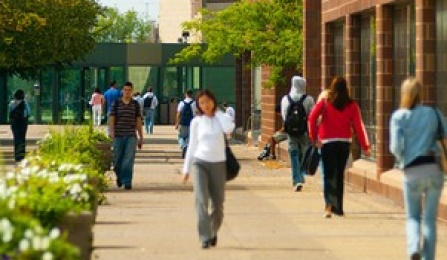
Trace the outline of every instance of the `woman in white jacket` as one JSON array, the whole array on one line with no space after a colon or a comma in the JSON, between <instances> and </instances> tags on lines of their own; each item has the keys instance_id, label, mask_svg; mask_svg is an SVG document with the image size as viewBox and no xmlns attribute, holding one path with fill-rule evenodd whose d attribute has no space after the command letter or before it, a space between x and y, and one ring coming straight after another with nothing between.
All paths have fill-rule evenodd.
<instances>
[{"instance_id":1,"label":"woman in white jacket","mask_svg":"<svg viewBox=\"0 0 447 260\"><path fill-rule=\"evenodd\" d=\"M188 149L185 158L183 172L183 182L186 183L189 178L189 173L193 172L195 201L198 218L198 230L203 249L216 245L218 232L223 220L223 206L225 195L226 174L225 139L224 133L231 133L234 128L234 123L231 117L227 115L218 109L216 100L213 94L207 90L203 90L198 93L196 97L198 115L192 120L190 128L190 137ZM211 214L208 213L208 206L209 200L211 200L212 210Z\"/></svg>"}]
</instances>

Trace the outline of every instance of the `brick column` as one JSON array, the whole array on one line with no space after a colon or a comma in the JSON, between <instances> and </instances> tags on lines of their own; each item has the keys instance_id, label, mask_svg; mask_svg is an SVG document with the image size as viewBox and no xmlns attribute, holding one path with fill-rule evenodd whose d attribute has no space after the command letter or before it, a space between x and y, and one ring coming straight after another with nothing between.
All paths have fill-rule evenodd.
<instances>
[{"instance_id":1,"label":"brick column","mask_svg":"<svg viewBox=\"0 0 447 260\"><path fill-rule=\"evenodd\" d=\"M236 59L236 72L235 101L236 127L242 127L244 131L246 126L247 121L251 114L251 106L252 84L252 79L251 66L249 66L251 59L251 55L248 51L241 56L241 57Z\"/></svg>"},{"instance_id":2,"label":"brick column","mask_svg":"<svg viewBox=\"0 0 447 260\"><path fill-rule=\"evenodd\" d=\"M361 71L360 62L360 27L361 21L359 16L347 15L345 20L346 22L346 40L345 38L346 46L346 50L345 54L346 60L346 78L348 85L350 89L351 95L354 99L359 100L360 96L360 75ZM351 149L354 160L359 159L361 154L361 150L356 138L353 138Z\"/></svg>"},{"instance_id":3,"label":"brick column","mask_svg":"<svg viewBox=\"0 0 447 260\"><path fill-rule=\"evenodd\" d=\"M333 28L330 23L322 24L322 48L321 57L322 61L321 68L322 69L321 74L321 85L326 86L330 85L332 78L334 75L334 41Z\"/></svg>"},{"instance_id":4,"label":"brick column","mask_svg":"<svg viewBox=\"0 0 447 260\"><path fill-rule=\"evenodd\" d=\"M297 73L294 69L290 68L284 70L282 74L285 82L285 84L279 84L274 86L270 88L265 88L265 83L267 82L270 75L270 67L266 66L262 66L262 84L263 86L261 100L261 109L262 113L261 118L261 141L259 146L261 147L266 144L268 140L273 134L282 124L282 119L275 111L275 107L281 103L282 97L290 91L291 80L292 76Z\"/></svg>"},{"instance_id":5,"label":"brick column","mask_svg":"<svg viewBox=\"0 0 447 260\"><path fill-rule=\"evenodd\" d=\"M377 44L376 48L377 54L377 97L376 101L377 141L377 179L380 179L380 173L393 168L394 159L389 151L389 120L392 112L393 84L393 28L392 15L393 17L392 7L383 5L378 5L376 8L376 38Z\"/></svg>"},{"instance_id":6,"label":"brick column","mask_svg":"<svg viewBox=\"0 0 447 260\"><path fill-rule=\"evenodd\" d=\"M423 88L423 102L433 105L436 101L436 13L435 8L436 4L436 0L415 0L416 16L416 78L421 81Z\"/></svg>"},{"instance_id":7,"label":"brick column","mask_svg":"<svg viewBox=\"0 0 447 260\"><path fill-rule=\"evenodd\" d=\"M309 0L303 0L304 19L303 38L304 43L303 58L303 74L307 82L307 93L315 97L319 95L321 84L321 54L322 50L321 45L321 1Z\"/></svg>"}]
</instances>

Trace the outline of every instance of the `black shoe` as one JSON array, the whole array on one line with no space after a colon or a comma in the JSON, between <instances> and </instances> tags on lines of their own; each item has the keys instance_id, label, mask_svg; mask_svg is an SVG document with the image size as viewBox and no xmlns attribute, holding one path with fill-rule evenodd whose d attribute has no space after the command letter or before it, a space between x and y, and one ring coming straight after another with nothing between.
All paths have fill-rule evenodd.
<instances>
[{"instance_id":1,"label":"black shoe","mask_svg":"<svg viewBox=\"0 0 447 260\"><path fill-rule=\"evenodd\" d=\"M208 241L204 242L202 244L202 249L208 249L210 246L210 242Z\"/></svg>"},{"instance_id":2,"label":"black shoe","mask_svg":"<svg viewBox=\"0 0 447 260\"><path fill-rule=\"evenodd\" d=\"M267 158L268 156L269 158L270 152L270 146L268 143L264 148L260 155L259 155L257 159L261 161Z\"/></svg>"},{"instance_id":3,"label":"black shoe","mask_svg":"<svg viewBox=\"0 0 447 260\"><path fill-rule=\"evenodd\" d=\"M210 240L209 241L210 245L214 247L215 246L217 245L217 236L215 236Z\"/></svg>"},{"instance_id":4,"label":"black shoe","mask_svg":"<svg viewBox=\"0 0 447 260\"><path fill-rule=\"evenodd\" d=\"M182 159L184 159L186 155L187 150L187 146L185 146L182 150Z\"/></svg>"},{"instance_id":5,"label":"black shoe","mask_svg":"<svg viewBox=\"0 0 447 260\"><path fill-rule=\"evenodd\" d=\"M123 184L122 184L121 180L117 179L116 182L117 187L120 188L121 188Z\"/></svg>"},{"instance_id":6,"label":"black shoe","mask_svg":"<svg viewBox=\"0 0 447 260\"><path fill-rule=\"evenodd\" d=\"M132 188L132 186L130 185L125 185L124 188L126 190L131 190Z\"/></svg>"}]
</instances>

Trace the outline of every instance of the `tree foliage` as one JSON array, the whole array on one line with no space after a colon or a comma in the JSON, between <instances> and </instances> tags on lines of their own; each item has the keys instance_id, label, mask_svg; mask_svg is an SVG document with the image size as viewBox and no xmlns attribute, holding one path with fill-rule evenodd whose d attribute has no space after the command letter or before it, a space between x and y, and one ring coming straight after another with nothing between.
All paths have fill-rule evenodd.
<instances>
[{"instance_id":1,"label":"tree foliage","mask_svg":"<svg viewBox=\"0 0 447 260\"><path fill-rule=\"evenodd\" d=\"M107 8L103 14L99 18L97 29L98 33L97 42L148 42L153 26L154 21L150 21L138 17L138 13L134 10L130 10L122 14L119 13L118 9L114 8Z\"/></svg>"},{"instance_id":2,"label":"tree foliage","mask_svg":"<svg viewBox=\"0 0 447 260\"><path fill-rule=\"evenodd\" d=\"M302 68L302 51L303 47L302 34L302 0L259 0L255 2L248 0L241 0L220 11L214 12L205 9L201 9L199 18L183 23L184 30L188 30L201 42L206 42L206 44L191 44L175 55L171 63L185 62L194 58L198 58L208 63L215 63L226 54L230 53L238 57L247 51L252 53L252 66L267 65L272 68L270 83L275 84L281 81L281 73L284 68Z\"/></svg>"},{"instance_id":3,"label":"tree foliage","mask_svg":"<svg viewBox=\"0 0 447 260\"><path fill-rule=\"evenodd\" d=\"M9 74L19 74L25 77L33 76L39 69L51 65L62 66L83 57L95 47L95 41L93 29L97 22L97 18L101 11L101 6L94 0L1 0L0 5L0 70Z\"/></svg>"}]
</instances>

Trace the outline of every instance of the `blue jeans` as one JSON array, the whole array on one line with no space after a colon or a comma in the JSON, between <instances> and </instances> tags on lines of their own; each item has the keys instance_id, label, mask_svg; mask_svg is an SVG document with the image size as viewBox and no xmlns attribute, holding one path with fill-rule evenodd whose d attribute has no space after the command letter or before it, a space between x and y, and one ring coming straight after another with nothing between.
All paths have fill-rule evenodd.
<instances>
[{"instance_id":1,"label":"blue jeans","mask_svg":"<svg viewBox=\"0 0 447 260\"><path fill-rule=\"evenodd\" d=\"M289 143L289 147L288 149L290 157L292 172L292 179L293 185L295 185L299 183L303 184L305 182L304 177L304 172L301 171L301 163L304 156L305 150L307 146L308 140L307 135L302 135L304 136L296 137L290 137L290 135L288 139Z\"/></svg>"},{"instance_id":2,"label":"blue jeans","mask_svg":"<svg viewBox=\"0 0 447 260\"><path fill-rule=\"evenodd\" d=\"M425 164L404 169L404 199L406 215L407 248L407 252L409 256L415 253L420 253L423 260L431 260L435 259L437 230L436 229L438 208L440 197L444 184L444 179L443 174L437 164ZM421 230L422 232L422 250L420 250L421 246ZM423 223L421 228L421 219Z\"/></svg>"},{"instance_id":3,"label":"blue jeans","mask_svg":"<svg viewBox=\"0 0 447 260\"><path fill-rule=\"evenodd\" d=\"M154 120L154 116L155 112L154 109L145 109L144 112L145 114L144 121L146 132L152 134L153 132Z\"/></svg>"},{"instance_id":4,"label":"blue jeans","mask_svg":"<svg viewBox=\"0 0 447 260\"><path fill-rule=\"evenodd\" d=\"M319 169L321 176L322 181L322 185L323 191L328 190L328 183L326 179L324 177L324 167L323 160L321 156L321 149L319 149L320 158L319 163ZM324 198L326 205L329 204L329 199L327 194L323 192L324 194Z\"/></svg>"},{"instance_id":5,"label":"blue jeans","mask_svg":"<svg viewBox=\"0 0 447 260\"><path fill-rule=\"evenodd\" d=\"M189 126L184 126L180 125L178 131L178 141L180 148L180 149L184 149L187 145L188 147L189 137Z\"/></svg>"},{"instance_id":6,"label":"blue jeans","mask_svg":"<svg viewBox=\"0 0 447 260\"><path fill-rule=\"evenodd\" d=\"M132 185L133 170L136 150L136 146L137 142L135 136L126 136L124 137L115 137L113 144L113 151L114 161L113 163L116 176L119 181L126 186Z\"/></svg>"}]
</instances>

